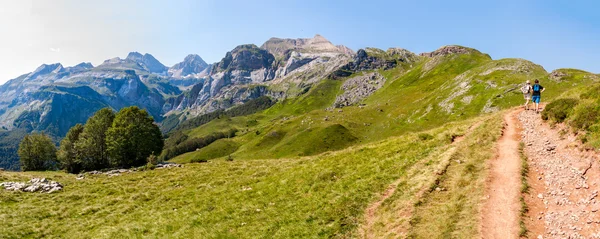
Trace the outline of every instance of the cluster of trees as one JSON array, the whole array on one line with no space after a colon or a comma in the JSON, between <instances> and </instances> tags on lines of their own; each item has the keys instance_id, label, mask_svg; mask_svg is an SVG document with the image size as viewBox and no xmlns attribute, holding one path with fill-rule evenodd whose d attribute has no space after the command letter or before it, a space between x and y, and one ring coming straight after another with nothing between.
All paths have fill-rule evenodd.
<instances>
[{"instance_id":1,"label":"cluster of trees","mask_svg":"<svg viewBox=\"0 0 600 239\"><path fill-rule=\"evenodd\" d=\"M225 132L216 132L204 137L188 139L186 136L180 138L180 142L176 144L171 146L167 146L163 153L160 156L160 160L168 160L182 154L194 151L199 148L205 147L219 139L225 138L229 138L234 137L237 131L236 129L232 129Z\"/></svg>"},{"instance_id":2,"label":"cluster of trees","mask_svg":"<svg viewBox=\"0 0 600 239\"><path fill-rule=\"evenodd\" d=\"M65 137L60 143L58 152L48 136L41 134L34 134L26 136L19 146L19 155L23 171L52 169L57 166L72 173L115 167L128 167L144 165L150 155L157 155L161 153L164 143L158 126L154 124L153 119L145 110L134 106L121 109L116 115L110 108L101 109L88 119L85 125L77 124L70 129Z\"/></svg>"}]
</instances>

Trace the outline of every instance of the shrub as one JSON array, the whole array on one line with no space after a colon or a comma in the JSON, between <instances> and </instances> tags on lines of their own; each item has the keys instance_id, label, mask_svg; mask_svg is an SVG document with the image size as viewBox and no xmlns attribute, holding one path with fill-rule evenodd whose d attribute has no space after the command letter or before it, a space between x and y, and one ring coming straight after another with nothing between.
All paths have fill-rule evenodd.
<instances>
[{"instance_id":1,"label":"shrub","mask_svg":"<svg viewBox=\"0 0 600 239\"><path fill-rule=\"evenodd\" d=\"M196 150L207 146L219 139L226 138L230 138L234 137L237 132L237 129L233 129L225 132L218 132L205 136L206 137L188 139L180 143L175 146L169 147L164 150L160 157L161 160L166 161L177 156L185 153L192 152Z\"/></svg>"},{"instance_id":2,"label":"shrub","mask_svg":"<svg viewBox=\"0 0 600 239\"><path fill-rule=\"evenodd\" d=\"M429 140L434 138L433 137L431 134L424 133L420 133L418 136L419 139L423 141Z\"/></svg>"},{"instance_id":3,"label":"shrub","mask_svg":"<svg viewBox=\"0 0 600 239\"><path fill-rule=\"evenodd\" d=\"M565 121L573 111L573 108L580 102L576 99L568 98L566 99L559 99L552 102L546 106L541 115L543 120L550 120L557 123L560 123Z\"/></svg>"},{"instance_id":4,"label":"shrub","mask_svg":"<svg viewBox=\"0 0 600 239\"><path fill-rule=\"evenodd\" d=\"M148 156L147 160L147 164L156 166L159 162L159 158L153 153L149 156Z\"/></svg>"},{"instance_id":5,"label":"shrub","mask_svg":"<svg viewBox=\"0 0 600 239\"><path fill-rule=\"evenodd\" d=\"M190 161L193 163L205 163L209 161L207 159L195 158Z\"/></svg>"},{"instance_id":6,"label":"shrub","mask_svg":"<svg viewBox=\"0 0 600 239\"><path fill-rule=\"evenodd\" d=\"M574 128L578 130L587 130L592 125L596 124L600 118L600 106L597 105L598 102L588 102L583 104L579 104L574 110L573 114L570 121L570 125Z\"/></svg>"},{"instance_id":7,"label":"shrub","mask_svg":"<svg viewBox=\"0 0 600 239\"><path fill-rule=\"evenodd\" d=\"M599 85L592 88L586 92L580 95L580 98L585 99L600 99L600 85Z\"/></svg>"}]
</instances>

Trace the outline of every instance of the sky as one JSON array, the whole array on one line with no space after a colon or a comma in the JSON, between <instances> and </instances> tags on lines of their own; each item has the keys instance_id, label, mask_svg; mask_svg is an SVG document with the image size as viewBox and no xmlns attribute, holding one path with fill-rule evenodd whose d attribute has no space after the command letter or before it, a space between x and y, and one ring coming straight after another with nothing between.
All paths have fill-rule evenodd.
<instances>
[{"instance_id":1,"label":"sky","mask_svg":"<svg viewBox=\"0 0 600 239\"><path fill-rule=\"evenodd\" d=\"M130 52L150 53L168 67L180 61L188 54L198 54L209 63L216 62L237 45L252 43L259 46L271 37L290 38L309 38L318 33L337 45L345 45L355 50L366 47L388 48L399 47L418 53L432 51L444 45L462 45L478 49L494 58L523 58L541 65L549 72L558 68L577 68L600 74L600 13L600 1L529 1L525 0L485 1L433 1L429 0L411 1L350 0L340 1L307 0L297 1L266 0L262 1L240 0L172 0L168 1L140 0L114 0L92 1L70 0L8 0L0 2L0 84L34 70L40 65L61 62L65 67L87 62L97 65L113 57L125 57Z\"/></svg>"}]
</instances>

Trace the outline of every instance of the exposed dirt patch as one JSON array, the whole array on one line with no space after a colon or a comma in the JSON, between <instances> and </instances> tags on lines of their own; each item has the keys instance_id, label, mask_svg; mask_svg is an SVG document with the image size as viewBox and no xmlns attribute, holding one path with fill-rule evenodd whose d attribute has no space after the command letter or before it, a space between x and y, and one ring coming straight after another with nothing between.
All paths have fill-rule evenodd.
<instances>
[{"instance_id":1,"label":"exposed dirt patch","mask_svg":"<svg viewBox=\"0 0 600 239\"><path fill-rule=\"evenodd\" d=\"M496 158L492 159L489 166L489 173L486 191L487 196L482 211L482 217L481 232L482 238L496 238L501 239L514 238L518 238L519 228L519 212L520 206L519 199L521 182L520 179L520 158L518 149L519 147L519 132L516 116L521 110L516 110L509 113L504 116L505 126L501 137L498 142L497 149L498 153Z\"/></svg>"}]
</instances>

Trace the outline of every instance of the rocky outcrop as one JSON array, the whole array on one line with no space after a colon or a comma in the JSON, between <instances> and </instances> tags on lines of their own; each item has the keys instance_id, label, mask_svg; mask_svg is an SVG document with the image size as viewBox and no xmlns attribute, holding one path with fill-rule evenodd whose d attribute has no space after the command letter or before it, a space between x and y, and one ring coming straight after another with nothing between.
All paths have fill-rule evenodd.
<instances>
[{"instance_id":1,"label":"rocky outcrop","mask_svg":"<svg viewBox=\"0 0 600 239\"><path fill-rule=\"evenodd\" d=\"M368 48L364 49L359 49L353 59L353 61L341 67L329 76L334 79L349 76L354 73L362 71L378 69L384 69L384 70L393 68L402 63L411 63L417 61L418 57L413 53L403 49L397 48L390 48L387 52L376 48Z\"/></svg>"},{"instance_id":2,"label":"rocky outcrop","mask_svg":"<svg viewBox=\"0 0 600 239\"><path fill-rule=\"evenodd\" d=\"M263 68L271 68L274 61L274 56L267 51L259 48L256 45L250 44L238 46L231 51L226 53L226 56L219 62L215 64L211 73L211 74L215 74L220 72L238 70L255 70Z\"/></svg>"},{"instance_id":3,"label":"rocky outcrop","mask_svg":"<svg viewBox=\"0 0 600 239\"><path fill-rule=\"evenodd\" d=\"M51 181L44 178L32 178L28 183L20 182L4 182L0 183L0 187L4 187L5 190L13 191L30 192L52 193L63 189L63 186L59 183L55 181Z\"/></svg>"},{"instance_id":4,"label":"rocky outcrop","mask_svg":"<svg viewBox=\"0 0 600 239\"><path fill-rule=\"evenodd\" d=\"M206 71L209 66L199 55L193 54L189 54L191 55L186 56L183 61L172 66L168 71L169 75L174 78L197 77L207 77L210 71Z\"/></svg>"},{"instance_id":5,"label":"rocky outcrop","mask_svg":"<svg viewBox=\"0 0 600 239\"><path fill-rule=\"evenodd\" d=\"M354 53L352 50L342 45L336 46L329 41L329 40L318 34L311 38L288 39L272 38L265 42L261 47L261 49L264 49L278 58L284 57L287 54L293 51L304 53L337 53L350 55Z\"/></svg>"},{"instance_id":6,"label":"rocky outcrop","mask_svg":"<svg viewBox=\"0 0 600 239\"><path fill-rule=\"evenodd\" d=\"M129 60L141 64L148 72L153 73L163 73L165 72L169 69L161 63L151 55L147 53L143 55L137 52L130 52L125 60Z\"/></svg>"},{"instance_id":7,"label":"rocky outcrop","mask_svg":"<svg viewBox=\"0 0 600 239\"><path fill-rule=\"evenodd\" d=\"M444 46L440 48L435 51L428 53L421 53L420 56L430 57L443 56L454 54L467 54L472 52L474 50L465 47L453 45L449 45L451 46Z\"/></svg>"},{"instance_id":8,"label":"rocky outcrop","mask_svg":"<svg viewBox=\"0 0 600 239\"><path fill-rule=\"evenodd\" d=\"M560 81L563 77L568 76L568 74L562 71L556 70L555 70L551 72L549 76L550 79L556 81Z\"/></svg>"},{"instance_id":9,"label":"rocky outcrop","mask_svg":"<svg viewBox=\"0 0 600 239\"><path fill-rule=\"evenodd\" d=\"M335 99L334 107L339 108L356 104L357 103L371 95L376 91L381 88L384 84L386 79L378 73L370 73L358 76L357 76L347 80L342 86L341 88L344 92Z\"/></svg>"},{"instance_id":10,"label":"rocky outcrop","mask_svg":"<svg viewBox=\"0 0 600 239\"><path fill-rule=\"evenodd\" d=\"M418 61L419 57L415 54L414 53L402 48L389 48L386 52L388 56L401 62L408 63L414 63Z\"/></svg>"}]
</instances>

